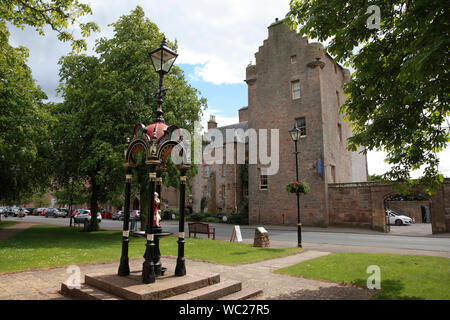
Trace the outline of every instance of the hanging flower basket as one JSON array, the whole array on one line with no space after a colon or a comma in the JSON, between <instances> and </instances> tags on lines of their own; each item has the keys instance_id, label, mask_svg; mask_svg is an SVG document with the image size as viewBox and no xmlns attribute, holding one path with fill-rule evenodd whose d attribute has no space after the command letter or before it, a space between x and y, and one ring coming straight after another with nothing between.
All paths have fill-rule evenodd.
<instances>
[{"instance_id":1,"label":"hanging flower basket","mask_svg":"<svg viewBox=\"0 0 450 320\"><path fill-rule=\"evenodd\" d=\"M286 190L290 193L300 193L307 194L309 191L309 185L305 182L301 181L300 183L296 181L292 181L292 182L286 185Z\"/></svg>"}]
</instances>

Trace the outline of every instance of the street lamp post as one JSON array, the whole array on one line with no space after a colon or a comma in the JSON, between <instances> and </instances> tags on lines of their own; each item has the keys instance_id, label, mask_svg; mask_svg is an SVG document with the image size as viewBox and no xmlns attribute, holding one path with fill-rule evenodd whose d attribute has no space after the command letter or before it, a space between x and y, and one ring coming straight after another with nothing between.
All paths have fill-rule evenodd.
<instances>
[{"instance_id":1,"label":"street lamp post","mask_svg":"<svg viewBox=\"0 0 450 320\"><path fill-rule=\"evenodd\" d=\"M167 42L165 37L164 37L160 46L154 50L152 50L149 54L153 64L155 71L160 75L158 92L153 94L157 101L157 105L156 116L154 122L160 122L164 123L163 113L162 108L162 103L168 89L170 88L163 89L163 79L165 74L169 73L178 55L177 53L176 53L167 46Z\"/></svg>"},{"instance_id":2,"label":"street lamp post","mask_svg":"<svg viewBox=\"0 0 450 320\"><path fill-rule=\"evenodd\" d=\"M299 182L298 157L298 148L297 144L299 139L301 136L301 132L297 126L296 124L289 132L290 135L295 144L295 148L296 168L296 181ZM297 201L297 217L298 225L297 223L298 239L298 248L302 248L301 226L300 207L300 193L296 191Z\"/></svg>"}]
</instances>

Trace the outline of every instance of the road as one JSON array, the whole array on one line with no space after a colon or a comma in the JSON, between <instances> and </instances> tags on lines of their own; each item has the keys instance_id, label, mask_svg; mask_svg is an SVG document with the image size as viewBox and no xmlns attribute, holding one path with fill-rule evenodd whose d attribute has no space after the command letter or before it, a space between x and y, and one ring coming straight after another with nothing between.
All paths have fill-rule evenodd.
<instances>
[{"instance_id":1,"label":"road","mask_svg":"<svg viewBox=\"0 0 450 320\"><path fill-rule=\"evenodd\" d=\"M369 230L365 233L361 233L361 230L353 232L333 232L329 230L325 231L302 231L302 241L305 243L368 247L381 248L404 249L433 251L450 252L450 237L434 237L412 236L405 236L379 233ZM270 241L278 242L295 243L297 240L297 233L296 228L271 226L267 226L266 228L269 233ZM49 218L34 216L28 216L22 219L9 217L3 220L26 221L37 223L69 226L69 218ZM233 225L225 224L210 224L216 228L216 238L220 240L229 240L232 233ZM111 230L122 230L123 222L104 219L101 223L101 228ZM252 240L254 236L255 228L250 226L240 226L243 239L248 242ZM164 232L178 233L178 221L163 221L162 224ZM185 228L186 234L188 230L186 223Z\"/></svg>"}]
</instances>

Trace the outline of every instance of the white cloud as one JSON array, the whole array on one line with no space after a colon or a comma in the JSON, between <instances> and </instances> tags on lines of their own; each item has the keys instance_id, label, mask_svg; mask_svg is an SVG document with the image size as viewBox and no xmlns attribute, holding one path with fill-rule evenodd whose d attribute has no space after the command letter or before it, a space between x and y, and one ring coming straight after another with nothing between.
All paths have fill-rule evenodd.
<instances>
[{"instance_id":1,"label":"white cloud","mask_svg":"<svg viewBox=\"0 0 450 320\"><path fill-rule=\"evenodd\" d=\"M374 174L381 175L390 170L391 166L387 163L384 160L386 156L386 152L380 151L369 151L367 155L368 162L369 174ZM445 176L450 178L450 146L438 154L440 161L439 168L439 172ZM418 178L423 175L423 168L411 172L411 178Z\"/></svg>"}]
</instances>

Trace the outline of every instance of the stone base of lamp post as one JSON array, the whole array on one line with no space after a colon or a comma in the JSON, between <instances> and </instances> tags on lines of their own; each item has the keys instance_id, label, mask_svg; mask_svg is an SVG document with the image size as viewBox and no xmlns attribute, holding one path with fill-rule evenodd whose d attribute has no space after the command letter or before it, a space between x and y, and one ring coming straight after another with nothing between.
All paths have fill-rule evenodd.
<instances>
[{"instance_id":1,"label":"stone base of lamp post","mask_svg":"<svg viewBox=\"0 0 450 320\"><path fill-rule=\"evenodd\" d=\"M178 246L178 255L175 272L175 276L182 276L186 275L186 271L184 253L184 248L185 242L184 238L179 238L178 242L177 240Z\"/></svg>"}]
</instances>

